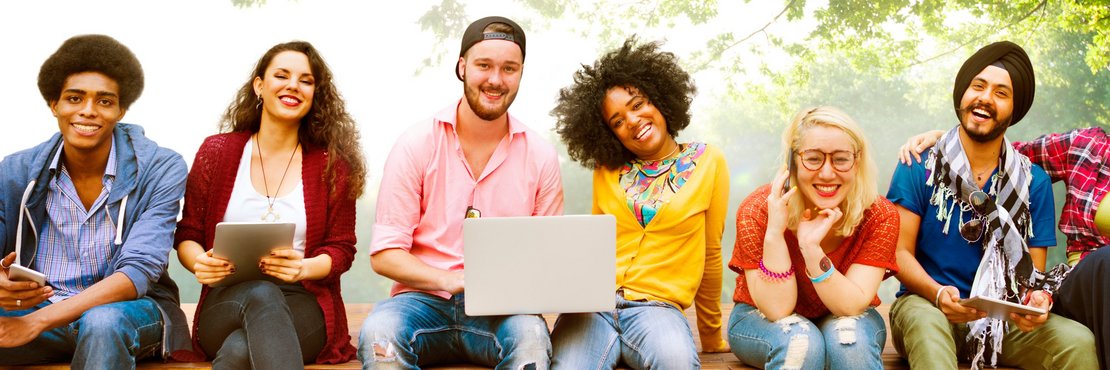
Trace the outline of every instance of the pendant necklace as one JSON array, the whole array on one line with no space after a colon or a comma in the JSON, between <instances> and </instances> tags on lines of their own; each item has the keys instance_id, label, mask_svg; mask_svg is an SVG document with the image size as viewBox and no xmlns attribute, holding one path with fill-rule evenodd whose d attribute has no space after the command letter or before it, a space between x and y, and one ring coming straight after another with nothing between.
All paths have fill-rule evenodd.
<instances>
[{"instance_id":1,"label":"pendant necklace","mask_svg":"<svg viewBox=\"0 0 1110 370\"><path fill-rule=\"evenodd\" d=\"M674 147L671 152L670 152L666 155L657 159L638 159L642 162L658 162L669 158L673 155L680 149L681 145L677 144L677 142L676 142Z\"/></svg>"},{"instance_id":2,"label":"pendant necklace","mask_svg":"<svg viewBox=\"0 0 1110 370\"><path fill-rule=\"evenodd\" d=\"M674 164L674 162L667 163L666 160L670 158L680 149L680 145L676 144L672 151L666 155L657 159L647 159L647 160L636 158L635 161L634 167L647 177L655 178L669 171Z\"/></svg>"},{"instance_id":3,"label":"pendant necklace","mask_svg":"<svg viewBox=\"0 0 1110 370\"><path fill-rule=\"evenodd\" d=\"M262 154L257 133L255 135L255 143L259 156L260 168L262 172L264 187L268 205L266 212L262 215L261 220L267 222L275 222L280 219L280 215L274 211L274 205L276 201L277 195L284 181L284 179L288 171L291 166L291 162L300 146L299 140L289 159L278 186L272 198L268 189L268 179L266 176Z\"/></svg>"}]
</instances>

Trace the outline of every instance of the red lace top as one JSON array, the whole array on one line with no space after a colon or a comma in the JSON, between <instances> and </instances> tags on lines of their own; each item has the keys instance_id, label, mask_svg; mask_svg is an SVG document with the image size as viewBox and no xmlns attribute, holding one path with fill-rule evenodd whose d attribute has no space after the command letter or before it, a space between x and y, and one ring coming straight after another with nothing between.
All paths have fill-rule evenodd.
<instances>
[{"instance_id":1,"label":"red lace top","mask_svg":"<svg viewBox=\"0 0 1110 370\"><path fill-rule=\"evenodd\" d=\"M839 272L845 273L853 263L888 269L886 278L897 272L895 252L899 229L899 220L897 210L887 199L880 197L864 213L863 218L852 234L843 240L839 247L827 255ZM750 194L739 206L736 224L737 232L734 250L728 267L738 273L733 301L755 306L746 285L745 270L751 270L757 274L762 256L768 216L766 201L771 187L766 184ZM794 277L799 290L795 307L795 313L808 318L820 318L830 313L817 294L812 282L805 276L805 264L798 245L798 241L792 231L787 230L784 235L795 272ZM871 302L872 306L880 305L877 294Z\"/></svg>"},{"instance_id":2,"label":"red lace top","mask_svg":"<svg viewBox=\"0 0 1110 370\"><path fill-rule=\"evenodd\" d=\"M355 201L348 199L348 170L345 162L337 160L333 167L336 172L333 197L328 197L328 187L323 175L328 154L320 147L302 142L302 176L307 224L306 233L305 259L327 253L333 259L330 274L322 280L302 281L302 285L315 296L324 316L327 342L315 362L327 364L348 362L355 357L356 350L350 343L345 307L340 292L340 276L350 268L356 252L355 219ZM178 222L174 243L175 247L185 240L192 240L201 244L206 250L211 248L217 223L222 220L230 198L239 164L245 145L251 134L246 131L209 136L203 143L197 153L188 177L182 219ZM199 344L196 321L209 288L206 284L202 289L198 305L198 311L194 316L193 334L194 350L198 353L204 353Z\"/></svg>"}]
</instances>

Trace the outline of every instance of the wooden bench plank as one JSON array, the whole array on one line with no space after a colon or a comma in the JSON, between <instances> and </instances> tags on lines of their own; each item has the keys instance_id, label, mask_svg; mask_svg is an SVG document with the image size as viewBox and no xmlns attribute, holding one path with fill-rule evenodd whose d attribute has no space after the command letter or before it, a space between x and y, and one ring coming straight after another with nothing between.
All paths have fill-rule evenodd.
<instances>
[{"instance_id":1,"label":"wooden bench plank","mask_svg":"<svg viewBox=\"0 0 1110 370\"><path fill-rule=\"evenodd\" d=\"M712 370L725 369L756 369L741 362L733 354L729 353L700 353L703 368ZM346 308L352 344L357 346L358 333L361 325L372 309L374 304L348 304ZM887 342L882 355L884 369L909 369L908 364L898 356L890 336L890 330L888 329ZM161 363L148 361L139 364L138 369L211 369L211 364L207 362L193 363ZM361 369L360 363L356 360L344 364L328 365L309 364L305 369ZM48 364L32 366L18 367L18 369L39 370L63 370L69 368L68 364ZM461 364L455 365L432 367L436 369L489 369L485 367L470 365ZM884 304L877 308L889 328L889 305ZM188 317L192 317L196 308L196 304L183 304L182 309ZM723 317L726 322L733 306L731 302L722 305ZM688 309L685 314L692 328L696 328L693 309ZM557 316L553 314L543 315L550 329L553 325ZM697 335L693 335L699 349L701 345ZM970 369L966 364L961 364L959 369ZM1 370L15 367L0 367Z\"/></svg>"}]
</instances>

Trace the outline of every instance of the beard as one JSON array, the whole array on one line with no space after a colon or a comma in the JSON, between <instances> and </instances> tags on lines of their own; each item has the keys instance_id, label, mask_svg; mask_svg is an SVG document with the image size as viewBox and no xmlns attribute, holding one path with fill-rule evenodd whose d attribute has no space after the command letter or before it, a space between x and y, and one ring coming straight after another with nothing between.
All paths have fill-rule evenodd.
<instances>
[{"instance_id":1,"label":"beard","mask_svg":"<svg viewBox=\"0 0 1110 370\"><path fill-rule=\"evenodd\" d=\"M499 88L488 87L484 90L495 90L502 93L500 106L490 107L484 106L481 102L481 86L473 86L469 84L465 75L463 79L464 85L464 95L471 110L480 118L487 121L490 121L498 118L505 114L508 108L512 103L515 98L516 92L503 87Z\"/></svg>"},{"instance_id":2,"label":"beard","mask_svg":"<svg viewBox=\"0 0 1110 370\"><path fill-rule=\"evenodd\" d=\"M969 138L977 142L989 142L994 140L1003 135L1010 124L1012 120L1012 116L1005 117L1004 119L999 119L998 113L994 107L983 104L975 104L973 103L961 110L965 118L961 124L965 132ZM965 117L973 114L972 111L976 109L982 109L989 112L996 125L986 132L979 132L972 130L969 123L970 119Z\"/></svg>"}]
</instances>

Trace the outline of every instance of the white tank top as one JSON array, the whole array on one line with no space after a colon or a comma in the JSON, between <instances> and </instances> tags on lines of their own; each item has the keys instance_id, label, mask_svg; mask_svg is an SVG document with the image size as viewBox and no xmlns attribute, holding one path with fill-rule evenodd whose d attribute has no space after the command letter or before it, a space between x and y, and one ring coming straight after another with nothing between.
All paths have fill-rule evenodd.
<instances>
[{"instance_id":1,"label":"white tank top","mask_svg":"<svg viewBox=\"0 0 1110 370\"><path fill-rule=\"evenodd\" d=\"M259 194L252 186L250 172L252 151L254 147L253 138L246 143L237 171L236 178L223 221L228 222L256 222L263 221L262 217L265 213L269 204L265 195ZM285 181L297 181L292 192L276 199L273 206L274 212L280 216L279 222L292 222L296 224L294 239L294 249L303 253L305 249L306 229L307 225L303 186L303 182L299 178L286 178Z\"/></svg>"}]
</instances>

